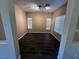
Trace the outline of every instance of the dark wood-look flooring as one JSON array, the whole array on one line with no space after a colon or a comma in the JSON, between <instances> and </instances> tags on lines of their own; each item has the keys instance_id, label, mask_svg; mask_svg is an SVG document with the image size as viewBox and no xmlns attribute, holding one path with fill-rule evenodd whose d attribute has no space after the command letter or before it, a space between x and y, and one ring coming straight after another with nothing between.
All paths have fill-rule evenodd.
<instances>
[{"instance_id":1,"label":"dark wood-look flooring","mask_svg":"<svg viewBox=\"0 0 79 59\"><path fill-rule=\"evenodd\" d=\"M56 38L49 33L29 33L25 35L19 42L20 47L21 59L57 59L57 56L59 48L60 43L59 42Z\"/></svg>"}]
</instances>

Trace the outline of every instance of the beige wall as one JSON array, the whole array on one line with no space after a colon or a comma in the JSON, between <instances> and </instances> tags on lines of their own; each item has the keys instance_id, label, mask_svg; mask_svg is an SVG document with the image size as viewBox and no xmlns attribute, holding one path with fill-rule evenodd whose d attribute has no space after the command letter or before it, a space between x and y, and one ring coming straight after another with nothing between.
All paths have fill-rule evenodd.
<instances>
[{"instance_id":1,"label":"beige wall","mask_svg":"<svg viewBox=\"0 0 79 59\"><path fill-rule=\"evenodd\" d=\"M25 14L24 10L22 10L19 6L15 5L15 11L16 19L17 31L17 35L19 39L23 34L25 34L27 32L26 19L26 12Z\"/></svg>"},{"instance_id":2,"label":"beige wall","mask_svg":"<svg viewBox=\"0 0 79 59\"><path fill-rule=\"evenodd\" d=\"M50 30L48 31L46 29L46 19L50 17L50 19L52 14L50 13L27 13L27 15L26 13L27 17L32 17L33 20L32 21L33 24L32 25L33 29L32 30L28 30L29 32L50 32Z\"/></svg>"},{"instance_id":3,"label":"beige wall","mask_svg":"<svg viewBox=\"0 0 79 59\"><path fill-rule=\"evenodd\" d=\"M1 14L0 16L0 40L5 40L6 39L5 36L4 30L1 18Z\"/></svg>"},{"instance_id":4,"label":"beige wall","mask_svg":"<svg viewBox=\"0 0 79 59\"><path fill-rule=\"evenodd\" d=\"M59 37L59 40L61 35L55 32L54 29L55 23L55 19L58 15L59 16L65 15L67 6L67 4L64 5L54 12L52 16L53 19L52 24L52 31L51 32L56 36L57 36L58 39Z\"/></svg>"},{"instance_id":5,"label":"beige wall","mask_svg":"<svg viewBox=\"0 0 79 59\"><path fill-rule=\"evenodd\" d=\"M38 12L34 13L36 12L32 13L28 12L24 12L24 10L22 10L19 6L15 5L15 13L16 17L17 31L17 36L20 37L25 33L28 32L50 32L54 34L58 37L60 37L60 35L57 35L59 34L53 31L55 22L55 18L58 16L64 15L66 11L66 5L64 5L53 13L36 13ZM32 30L27 30L27 19L28 17L32 17L33 21L32 24L33 22L32 27L33 27ZM50 18L49 17L52 19L52 23L51 30L47 31L46 28L46 18Z\"/></svg>"}]
</instances>

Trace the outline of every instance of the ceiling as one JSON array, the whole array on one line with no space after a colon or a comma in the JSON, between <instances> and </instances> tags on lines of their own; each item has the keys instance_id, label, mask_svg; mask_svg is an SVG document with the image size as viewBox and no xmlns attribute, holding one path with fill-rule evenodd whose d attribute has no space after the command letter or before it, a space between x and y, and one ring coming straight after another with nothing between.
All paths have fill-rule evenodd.
<instances>
[{"instance_id":1,"label":"ceiling","mask_svg":"<svg viewBox=\"0 0 79 59\"><path fill-rule=\"evenodd\" d=\"M63 5L68 1L66 0L14 0L14 2L15 4L20 6L24 11L29 12L53 12ZM39 9L38 10L37 5L42 5L43 6L45 4L47 4L45 3L50 4L50 9L46 10L45 8ZM34 7L34 8L33 9L33 7Z\"/></svg>"}]
</instances>

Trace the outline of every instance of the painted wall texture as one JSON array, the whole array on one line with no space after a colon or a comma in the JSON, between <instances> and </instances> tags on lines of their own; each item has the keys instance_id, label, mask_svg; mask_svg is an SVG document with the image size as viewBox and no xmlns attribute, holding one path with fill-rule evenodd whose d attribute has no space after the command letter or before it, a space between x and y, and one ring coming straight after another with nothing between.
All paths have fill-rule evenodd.
<instances>
[{"instance_id":1,"label":"painted wall texture","mask_svg":"<svg viewBox=\"0 0 79 59\"><path fill-rule=\"evenodd\" d=\"M16 19L17 31L17 37L19 38L27 32L27 23L26 18L27 20L26 16L26 12L21 8L17 5L13 6L15 7L15 13Z\"/></svg>"},{"instance_id":2,"label":"painted wall texture","mask_svg":"<svg viewBox=\"0 0 79 59\"><path fill-rule=\"evenodd\" d=\"M29 13L26 13L27 18L30 17L32 18L32 30L28 30L28 32L50 32L52 30L46 30L46 20L47 18L51 18L51 21L52 19L51 15L52 17L52 14L50 13L36 13L38 12L31 13L27 12Z\"/></svg>"},{"instance_id":3,"label":"painted wall texture","mask_svg":"<svg viewBox=\"0 0 79 59\"><path fill-rule=\"evenodd\" d=\"M61 35L57 33L54 31L55 19L57 16L61 16L65 14L66 10L66 6L68 6L66 4L64 5L53 13L46 13L32 12L26 12L21 8L17 5L15 5L15 12L16 18L17 32L17 37L20 38L22 36L24 36L22 35L28 32L50 32L57 36L59 39ZM52 22L51 23L51 30L47 31L49 30L46 30L46 20L47 18L51 18ZM28 26L27 23L27 18L30 17L32 18L32 30L28 30L27 27Z\"/></svg>"}]
</instances>

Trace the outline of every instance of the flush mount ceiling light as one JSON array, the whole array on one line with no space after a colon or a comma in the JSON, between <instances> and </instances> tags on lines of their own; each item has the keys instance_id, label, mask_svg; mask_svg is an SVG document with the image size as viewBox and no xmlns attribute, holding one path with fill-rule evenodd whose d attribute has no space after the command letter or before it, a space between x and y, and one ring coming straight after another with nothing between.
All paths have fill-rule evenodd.
<instances>
[{"instance_id":1,"label":"flush mount ceiling light","mask_svg":"<svg viewBox=\"0 0 79 59\"><path fill-rule=\"evenodd\" d=\"M45 7L46 11L47 10L51 9L50 4L46 4Z\"/></svg>"},{"instance_id":2,"label":"flush mount ceiling light","mask_svg":"<svg viewBox=\"0 0 79 59\"><path fill-rule=\"evenodd\" d=\"M42 10L42 11L46 10L50 10L51 9L50 4L46 4L42 5L33 4L31 7L32 9L37 11Z\"/></svg>"},{"instance_id":3,"label":"flush mount ceiling light","mask_svg":"<svg viewBox=\"0 0 79 59\"><path fill-rule=\"evenodd\" d=\"M39 5L37 6L41 9L45 9L47 10L51 9L50 4L46 4L42 5Z\"/></svg>"}]
</instances>

